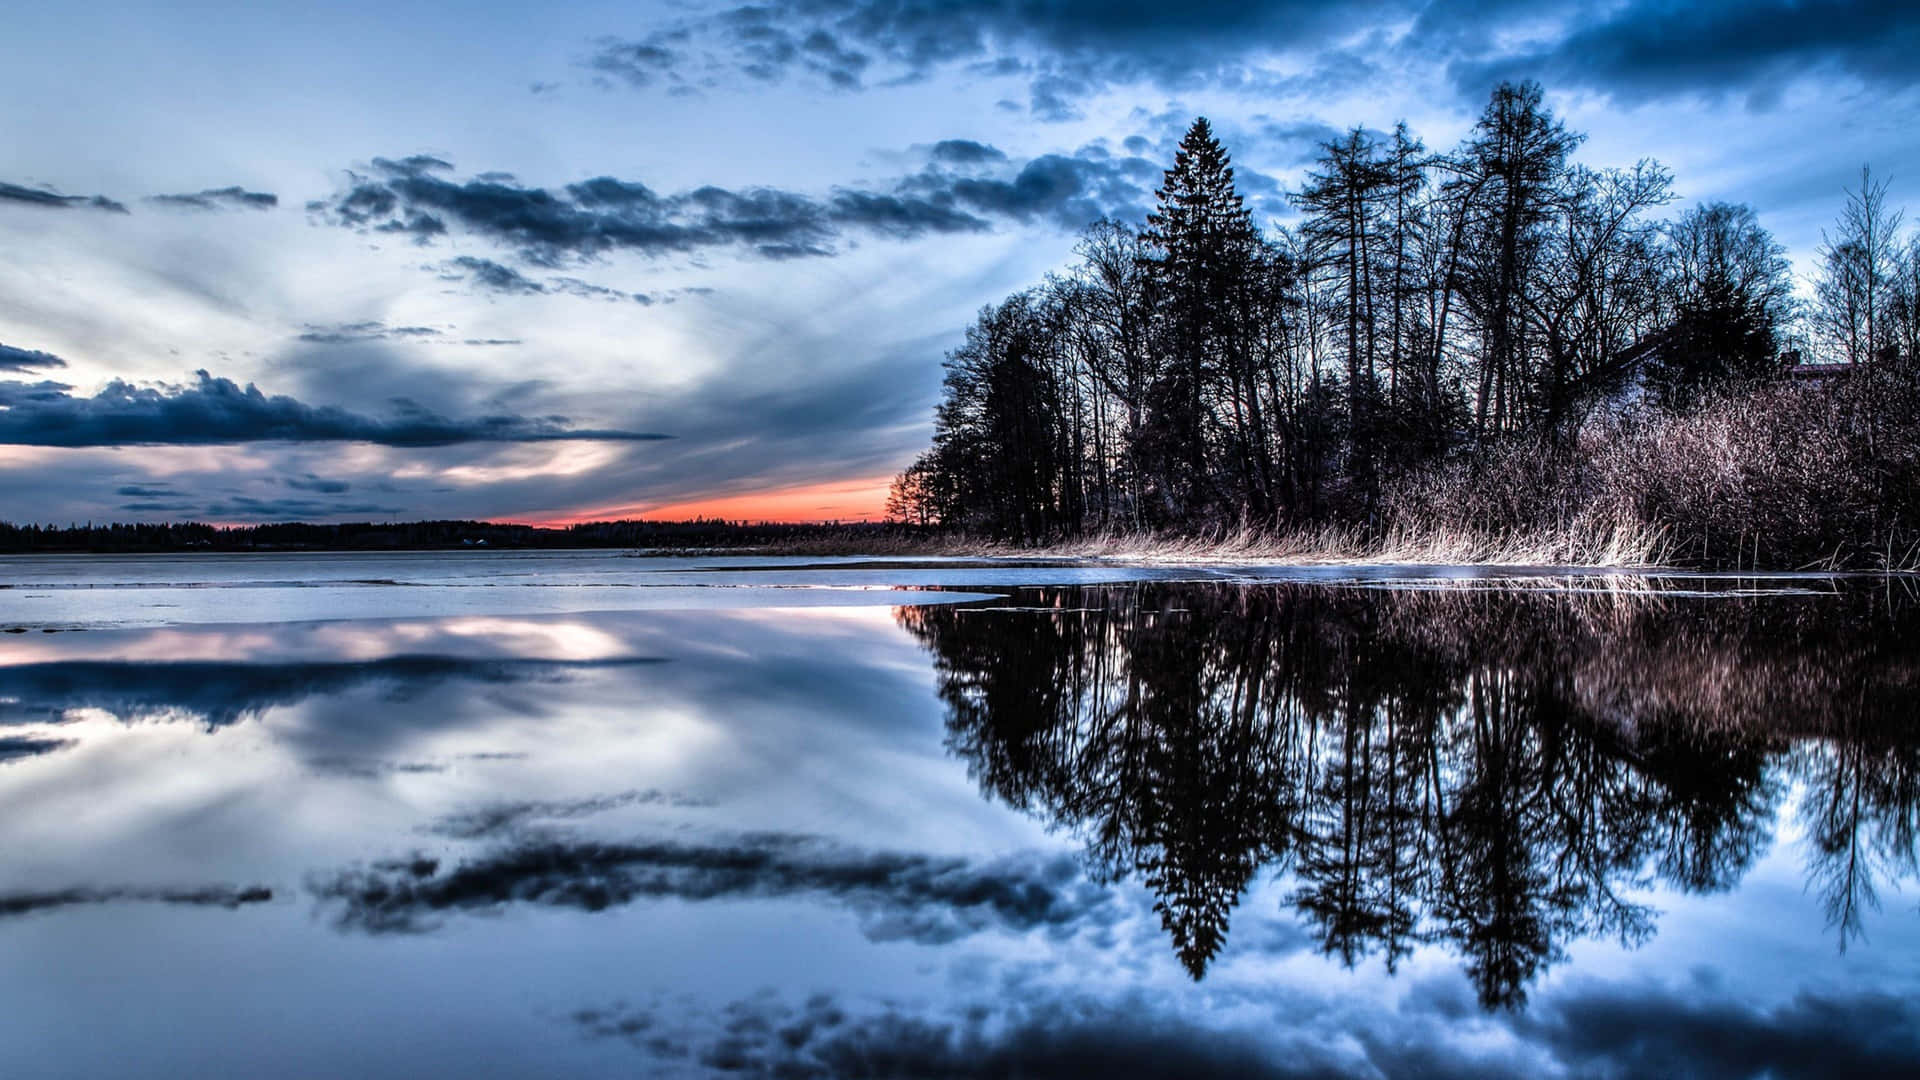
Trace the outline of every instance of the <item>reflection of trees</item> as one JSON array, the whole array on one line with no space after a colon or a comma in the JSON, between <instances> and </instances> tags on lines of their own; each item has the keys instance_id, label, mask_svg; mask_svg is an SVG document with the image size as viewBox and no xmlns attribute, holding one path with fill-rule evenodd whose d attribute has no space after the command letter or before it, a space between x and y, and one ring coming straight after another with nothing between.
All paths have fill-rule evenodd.
<instances>
[{"instance_id":1,"label":"reflection of trees","mask_svg":"<svg viewBox=\"0 0 1920 1080\"><path fill-rule=\"evenodd\" d=\"M1766 846L1787 779L1803 784L1817 807L1815 868L1845 933L1854 904L1871 901L1874 875L1912 874L1920 771L1914 731L1871 745L1835 729L1836 687L1854 686L1847 708L1859 723L1908 714L1919 700L1910 631L1879 618L1815 619L1849 600L1687 603L1479 591L1399 593L1307 586L1142 585L1021 590L1017 608L907 607L898 616L933 652L949 712L949 743L986 791L1079 833L1102 873L1142 879L1183 964L1198 979L1223 946L1233 909L1258 872L1285 871L1323 949L1350 964L1377 950L1390 970L1420 942L1442 942L1461 953L1486 1005L1513 1005L1572 938L1607 935L1634 944L1652 933L1651 911L1630 897L1656 881L1695 893L1729 888Z\"/></svg>"},{"instance_id":2,"label":"reflection of trees","mask_svg":"<svg viewBox=\"0 0 1920 1080\"><path fill-rule=\"evenodd\" d=\"M1877 881L1920 876L1920 865L1916 861L1916 826L1920 824L1920 734L1910 716L1904 730L1881 728L1855 736L1818 740L1796 748L1791 759L1792 773L1805 786L1808 826L1813 854L1809 870L1810 883L1822 898L1830 922L1840 930L1842 946L1860 934L1862 911L1878 907Z\"/></svg>"}]
</instances>

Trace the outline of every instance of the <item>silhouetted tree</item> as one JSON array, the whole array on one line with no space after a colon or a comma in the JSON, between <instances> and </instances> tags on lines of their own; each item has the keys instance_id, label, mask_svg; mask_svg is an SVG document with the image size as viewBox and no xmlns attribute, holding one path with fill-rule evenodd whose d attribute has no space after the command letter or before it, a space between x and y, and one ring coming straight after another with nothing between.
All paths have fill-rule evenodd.
<instances>
[{"instance_id":1,"label":"silhouetted tree","mask_svg":"<svg viewBox=\"0 0 1920 1080\"><path fill-rule=\"evenodd\" d=\"M1873 180L1870 169L1862 166L1858 188L1847 192L1843 211L1833 234L1823 233L1820 271L1815 283L1814 328L1835 356L1847 364L1874 365L1894 342L1893 321L1889 318L1898 258L1897 238L1903 215L1886 204L1887 182Z\"/></svg>"},{"instance_id":2,"label":"silhouetted tree","mask_svg":"<svg viewBox=\"0 0 1920 1080\"><path fill-rule=\"evenodd\" d=\"M1220 441L1216 432L1226 418L1215 413L1218 385L1237 376L1236 351L1240 346L1234 297L1253 261L1258 238L1235 186L1229 157L1203 116L1192 124L1168 169L1142 236L1146 263L1158 284L1155 324L1160 360L1148 389L1150 414L1144 434L1155 469L1155 484L1168 519L1204 518L1222 510L1227 496L1215 474L1213 449ZM1243 499L1255 493L1242 489Z\"/></svg>"},{"instance_id":3,"label":"silhouetted tree","mask_svg":"<svg viewBox=\"0 0 1920 1080\"><path fill-rule=\"evenodd\" d=\"M1759 224L1751 207L1718 202L1697 205L1665 229L1667 264L1665 287L1674 305L1671 320L1647 373L1648 386L1658 404L1675 409L1691 408L1702 395L1764 380L1779 371L1778 346L1782 325L1792 312L1792 289L1789 266L1783 250Z\"/></svg>"},{"instance_id":4,"label":"silhouetted tree","mask_svg":"<svg viewBox=\"0 0 1920 1080\"><path fill-rule=\"evenodd\" d=\"M1543 105L1540 85L1532 82L1500 84L1469 138L1449 163L1455 176L1447 185L1458 197L1456 212L1462 216L1457 286L1479 337L1479 385L1475 403L1475 426L1481 434L1525 429L1528 425L1530 343L1527 334L1526 306L1553 236L1549 227L1556 212L1566 207L1568 158L1583 138L1568 131Z\"/></svg>"}]
</instances>

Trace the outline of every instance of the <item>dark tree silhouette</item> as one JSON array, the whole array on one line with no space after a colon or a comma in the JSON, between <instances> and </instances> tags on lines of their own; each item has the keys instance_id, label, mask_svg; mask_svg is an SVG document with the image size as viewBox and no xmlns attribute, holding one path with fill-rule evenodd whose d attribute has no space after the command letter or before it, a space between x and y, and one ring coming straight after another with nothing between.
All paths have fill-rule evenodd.
<instances>
[{"instance_id":1,"label":"dark tree silhouette","mask_svg":"<svg viewBox=\"0 0 1920 1080\"><path fill-rule=\"evenodd\" d=\"M1071 268L985 312L952 356L931 449L901 474L888 506L892 518L1038 544L1099 529L1196 535L1321 529L1376 542L1406 536L1607 538L1615 528L1674 540L1676 553L1709 564L1751 565L1764 532L1771 564L1795 569L1814 560L1891 563L1920 554L1920 238L1904 242L1884 184L1864 176L1826 247L1814 304L1798 308L1782 251L1746 206L1707 203L1662 224L1673 180L1657 161L1600 169L1573 160L1582 139L1552 114L1537 83L1500 84L1468 138L1451 152L1433 154L1401 123L1388 136L1356 128L1326 143L1294 202L1300 225L1261 232L1237 188L1230 156L1203 117L1186 132L1143 229L1105 220L1088 229ZM1779 379L1816 344L1847 370L1812 364ZM1765 507L1806 506L1788 528Z\"/></svg>"},{"instance_id":2,"label":"dark tree silhouette","mask_svg":"<svg viewBox=\"0 0 1920 1080\"><path fill-rule=\"evenodd\" d=\"M1759 224L1751 207L1713 202L1696 206L1666 229L1667 287L1674 306L1669 328L1648 366L1648 387L1662 405L1675 410L1690 409L1706 395L1765 380L1780 373L1779 347L1784 321L1792 312L1791 272L1783 250Z\"/></svg>"},{"instance_id":3,"label":"dark tree silhouette","mask_svg":"<svg viewBox=\"0 0 1920 1080\"><path fill-rule=\"evenodd\" d=\"M1728 889L1767 846L1791 777L1808 791L1799 813L1813 824L1808 868L1844 941L1854 937L1876 881L1920 876L1913 857L1919 816L1920 612L1855 593L1814 615L1790 601L1726 599L1707 604L1478 591L1401 594L1356 589L1170 584L1026 589L984 611L961 605L899 609L898 618L932 651L948 710L948 745L985 791L1078 835L1099 875L1143 883L1181 964L1197 980L1225 950L1234 912L1262 877L1277 877L1322 949L1350 966L1376 951L1390 970L1417 946L1436 943L1457 953L1488 1008L1522 1006L1529 984L1584 936L1639 943L1653 933L1653 912L1634 896L1652 882L1695 893Z\"/></svg>"}]
</instances>

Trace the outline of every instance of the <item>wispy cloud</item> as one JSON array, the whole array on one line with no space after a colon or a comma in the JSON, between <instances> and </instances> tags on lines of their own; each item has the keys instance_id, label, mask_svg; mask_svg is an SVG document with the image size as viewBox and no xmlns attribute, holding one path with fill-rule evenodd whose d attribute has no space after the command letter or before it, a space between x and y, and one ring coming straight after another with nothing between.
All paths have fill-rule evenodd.
<instances>
[{"instance_id":1,"label":"wispy cloud","mask_svg":"<svg viewBox=\"0 0 1920 1080\"><path fill-rule=\"evenodd\" d=\"M128 213L127 207L122 203L101 195L83 196L63 194L51 187L28 187L0 181L0 202L9 202L52 209L86 208L121 214Z\"/></svg>"},{"instance_id":2,"label":"wispy cloud","mask_svg":"<svg viewBox=\"0 0 1920 1080\"><path fill-rule=\"evenodd\" d=\"M164 208L198 210L246 209L265 210L277 207L279 203L277 195L265 192L248 191L238 186L203 190L195 193L163 194L148 197L146 202Z\"/></svg>"}]
</instances>

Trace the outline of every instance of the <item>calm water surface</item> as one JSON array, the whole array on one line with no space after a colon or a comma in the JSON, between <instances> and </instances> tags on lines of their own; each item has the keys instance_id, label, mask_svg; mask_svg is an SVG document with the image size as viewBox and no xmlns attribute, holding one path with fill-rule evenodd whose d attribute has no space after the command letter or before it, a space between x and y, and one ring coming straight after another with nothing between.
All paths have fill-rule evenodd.
<instances>
[{"instance_id":1,"label":"calm water surface","mask_svg":"<svg viewBox=\"0 0 1920 1080\"><path fill-rule=\"evenodd\" d=\"M1920 1075L1920 594L1879 579L1485 575L1403 568L1288 571L499 554L0 559L0 884L0 1076L1779 1076Z\"/></svg>"}]
</instances>

